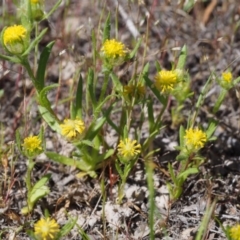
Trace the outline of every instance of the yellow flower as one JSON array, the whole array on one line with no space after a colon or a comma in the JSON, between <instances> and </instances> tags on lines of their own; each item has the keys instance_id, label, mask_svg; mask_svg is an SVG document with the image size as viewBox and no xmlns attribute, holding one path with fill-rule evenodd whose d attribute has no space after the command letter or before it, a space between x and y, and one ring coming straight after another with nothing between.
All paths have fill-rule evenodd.
<instances>
[{"instance_id":1,"label":"yellow flower","mask_svg":"<svg viewBox=\"0 0 240 240\"><path fill-rule=\"evenodd\" d=\"M25 48L25 43L27 39L27 29L25 28L21 25L15 25L5 29L3 33L3 43L4 45L8 50L10 52L13 54L20 54L24 52Z\"/></svg>"},{"instance_id":2,"label":"yellow flower","mask_svg":"<svg viewBox=\"0 0 240 240\"><path fill-rule=\"evenodd\" d=\"M36 4L40 2L40 0L31 0L31 4L32 3Z\"/></svg>"},{"instance_id":3,"label":"yellow flower","mask_svg":"<svg viewBox=\"0 0 240 240\"><path fill-rule=\"evenodd\" d=\"M159 91L161 91L163 93L167 93L173 90L175 85L176 85L177 81L177 76L178 76L176 72L174 71L161 70L160 73L159 71L155 77L155 85Z\"/></svg>"},{"instance_id":4,"label":"yellow flower","mask_svg":"<svg viewBox=\"0 0 240 240\"><path fill-rule=\"evenodd\" d=\"M232 79L232 73L230 72L223 72L222 74L222 78L225 82L230 83L231 83Z\"/></svg>"},{"instance_id":5,"label":"yellow flower","mask_svg":"<svg viewBox=\"0 0 240 240\"><path fill-rule=\"evenodd\" d=\"M41 218L38 222L34 224L34 232L37 237L42 240L48 240L55 239L55 238L59 232L60 231L59 226L55 220L53 218L52 221L49 217L47 218Z\"/></svg>"},{"instance_id":6,"label":"yellow flower","mask_svg":"<svg viewBox=\"0 0 240 240\"><path fill-rule=\"evenodd\" d=\"M229 232L232 239L235 240L240 240L240 225L238 225L240 224L236 225L230 228Z\"/></svg>"},{"instance_id":7,"label":"yellow flower","mask_svg":"<svg viewBox=\"0 0 240 240\"><path fill-rule=\"evenodd\" d=\"M198 150L203 147L207 140L207 135L203 131L198 129L199 128L192 129L194 128L187 129L184 137L186 140L186 145L188 148L189 149L194 150Z\"/></svg>"},{"instance_id":8,"label":"yellow flower","mask_svg":"<svg viewBox=\"0 0 240 240\"><path fill-rule=\"evenodd\" d=\"M130 102L134 96L135 98L136 103L140 101L144 98L146 91L145 86L139 83L138 82L137 86L136 86L132 84L127 85L123 87L123 95L126 100Z\"/></svg>"},{"instance_id":9,"label":"yellow flower","mask_svg":"<svg viewBox=\"0 0 240 240\"><path fill-rule=\"evenodd\" d=\"M42 143L38 136L30 136L24 139L24 144L23 142L22 146L25 152L29 155L35 155L39 154L42 150L41 143L42 145Z\"/></svg>"},{"instance_id":10,"label":"yellow flower","mask_svg":"<svg viewBox=\"0 0 240 240\"><path fill-rule=\"evenodd\" d=\"M61 129L61 134L69 139L75 139L80 137L80 135L82 135L85 129L85 125L83 121L79 119L72 120L70 119L65 119L63 124L60 125Z\"/></svg>"},{"instance_id":11,"label":"yellow flower","mask_svg":"<svg viewBox=\"0 0 240 240\"><path fill-rule=\"evenodd\" d=\"M128 138L119 141L121 142L118 144L118 152L122 157L126 158L131 159L137 156L141 151L141 145L137 143L137 141L136 140L132 140Z\"/></svg>"},{"instance_id":12,"label":"yellow flower","mask_svg":"<svg viewBox=\"0 0 240 240\"><path fill-rule=\"evenodd\" d=\"M120 42L115 40L116 39L112 39L110 40L106 40L103 45L101 49L101 50L106 58L113 59L119 58L124 58L126 56L127 52L127 51L123 43Z\"/></svg>"}]
</instances>

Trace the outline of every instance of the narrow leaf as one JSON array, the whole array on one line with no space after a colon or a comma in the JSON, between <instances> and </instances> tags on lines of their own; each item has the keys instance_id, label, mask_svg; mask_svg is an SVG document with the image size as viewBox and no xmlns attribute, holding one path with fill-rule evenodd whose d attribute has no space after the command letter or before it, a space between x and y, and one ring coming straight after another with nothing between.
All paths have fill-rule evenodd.
<instances>
[{"instance_id":1,"label":"narrow leaf","mask_svg":"<svg viewBox=\"0 0 240 240\"><path fill-rule=\"evenodd\" d=\"M58 8L62 1L63 0L58 0L58 1L48 13L48 14L45 15L44 19L48 19L48 17L52 15L54 11Z\"/></svg>"},{"instance_id":2,"label":"narrow leaf","mask_svg":"<svg viewBox=\"0 0 240 240\"><path fill-rule=\"evenodd\" d=\"M72 219L65 224L61 229L58 235L58 238L61 238L67 235L73 228L76 224L78 218L77 217L74 219Z\"/></svg>"},{"instance_id":3,"label":"narrow leaf","mask_svg":"<svg viewBox=\"0 0 240 240\"><path fill-rule=\"evenodd\" d=\"M37 71L36 80L38 83L40 89L41 91L44 87L44 84L46 68L49 57L53 46L55 42L51 42L45 47L40 56L38 67Z\"/></svg>"},{"instance_id":4,"label":"narrow leaf","mask_svg":"<svg viewBox=\"0 0 240 240\"><path fill-rule=\"evenodd\" d=\"M74 120L77 117L81 119L82 119L82 107L83 91L83 82L82 75L80 74L77 88L75 104L73 106L73 114L72 116Z\"/></svg>"},{"instance_id":5,"label":"narrow leaf","mask_svg":"<svg viewBox=\"0 0 240 240\"><path fill-rule=\"evenodd\" d=\"M49 28L44 28L46 29L43 29L39 35L33 40L27 49L21 56L21 57L25 57L28 56L28 55L32 49L37 45L35 44L38 44L46 33L48 29Z\"/></svg>"},{"instance_id":6,"label":"narrow leaf","mask_svg":"<svg viewBox=\"0 0 240 240\"><path fill-rule=\"evenodd\" d=\"M195 174L199 172L200 171L196 168L190 168L181 173L177 176L177 179L183 179L183 181L185 181L189 175Z\"/></svg>"},{"instance_id":7,"label":"narrow leaf","mask_svg":"<svg viewBox=\"0 0 240 240\"><path fill-rule=\"evenodd\" d=\"M110 32L111 28L110 19L110 13L109 13L106 20L104 27L103 38L103 43L108 39L110 39Z\"/></svg>"},{"instance_id":8,"label":"narrow leaf","mask_svg":"<svg viewBox=\"0 0 240 240\"><path fill-rule=\"evenodd\" d=\"M88 88L88 92L90 96L90 100L92 101L90 101L92 104L93 109L95 109L97 104L96 101L96 96L94 86L94 73L92 68L89 68L88 73L87 84Z\"/></svg>"},{"instance_id":9,"label":"narrow leaf","mask_svg":"<svg viewBox=\"0 0 240 240\"><path fill-rule=\"evenodd\" d=\"M129 55L129 59L131 59L135 56L137 52L139 47L140 47L142 39L139 39L134 48Z\"/></svg>"},{"instance_id":10,"label":"narrow leaf","mask_svg":"<svg viewBox=\"0 0 240 240\"><path fill-rule=\"evenodd\" d=\"M179 69L183 70L186 62L187 54L187 49L186 45L184 45L181 50L177 65L177 69Z\"/></svg>"}]
</instances>

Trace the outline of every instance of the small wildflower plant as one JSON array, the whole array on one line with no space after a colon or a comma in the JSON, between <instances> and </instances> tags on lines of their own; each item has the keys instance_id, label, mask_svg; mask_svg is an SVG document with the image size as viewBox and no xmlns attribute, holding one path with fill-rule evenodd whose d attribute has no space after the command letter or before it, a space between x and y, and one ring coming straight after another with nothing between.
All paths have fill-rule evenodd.
<instances>
[{"instance_id":1,"label":"small wildflower plant","mask_svg":"<svg viewBox=\"0 0 240 240\"><path fill-rule=\"evenodd\" d=\"M43 153L51 160L78 170L77 177L89 176L93 178L102 177L104 181L111 178L104 173L107 168L113 168L119 177L119 183L117 203L121 204L124 199L124 187L135 165L141 160L146 168L149 193L150 212L149 217L151 239L154 239L154 189L152 177L155 169L153 161L155 156L161 150L154 148L153 141L164 127L163 116L170 109L173 129L178 129L179 137L178 155L175 162L177 169L173 163L168 163L169 180L167 184L171 199L171 203L178 200L182 195L185 182L189 176L199 173L199 167L205 162L205 158L201 156L201 151L207 144L215 139L213 135L217 126L217 120L209 119L208 125L203 125L196 120L209 87L215 78L221 90L217 100L212 110L213 114L217 113L228 91L239 83L240 78L234 78L230 70L217 77L212 74L202 89L200 94L186 118L183 112L185 102L194 95L191 89L191 79L185 67L187 55L187 46L182 46L178 56L172 64L172 69L163 69L156 60L155 67L155 74L151 76L149 72L150 64L145 62L145 56L141 69L137 68L140 57L138 51L142 43L141 39L134 42L134 47L129 46L115 37L111 37L110 13L105 21L101 43L97 42L96 31L92 29L92 62L84 75L77 71L77 88L69 103L69 113L64 116L59 116L55 111L47 93L59 87L57 84L48 85L45 78L48 62L54 43L50 42L40 53L39 44L48 29L38 30L38 23L47 18L60 6L61 0L57 1L49 13L44 13L44 0L25 0L18 4L20 19L16 19L16 24L3 28L1 35L1 41L5 54L0 54L0 59L21 65L25 70L32 83L36 93L39 115L53 132L73 145L74 149L70 156L65 156L54 151L45 150L44 132L42 128L39 135L30 135L24 138L25 134L21 130L16 133L16 143L19 150L26 159L27 170L25 179L27 190L27 205L22 208L21 213L25 215L33 212L35 206L40 199L45 197L51 192L47 184L52 175L47 174L35 183L32 179L32 173L38 156ZM39 240L58 239L67 234L75 224L75 220L61 228L55 220L47 216L37 221L34 225L34 230L29 232L32 237ZM136 64L127 83L122 83L117 71L122 64L132 63ZM108 130L113 130L118 138L114 144L109 143L106 137ZM239 240L238 227L229 230L230 238ZM153 108L154 101L161 105L161 111L156 114ZM144 122L148 125L146 138L142 137L144 130ZM100 93L97 94L100 75L102 79ZM140 113L138 117L133 116L136 107ZM34 52L34 62L30 62L30 54ZM31 34L35 29L35 37L31 40ZM117 111L119 115L119 122L115 116Z\"/></svg>"},{"instance_id":2,"label":"small wildflower plant","mask_svg":"<svg viewBox=\"0 0 240 240\"><path fill-rule=\"evenodd\" d=\"M50 178L50 174L48 174L44 176L34 184L32 182L32 173L35 163L35 158L39 155L44 151L44 142L43 137L44 133L42 128L41 131L38 136L35 136L31 135L23 139L23 143L21 144L22 141L21 138L19 131L17 131L16 137L18 149L27 159L27 169L26 176L25 180L27 189L27 206L26 206L21 209L21 213L25 215L31 212L34 208L34 207L38 200L46 196L50 191L50 189L46 185L48 181Z\"/></svg>"},{"instance_id":3,"label":"small wildflower plant","mask_svg":"<svg viewBox=\"0 0 240 240\"><path fill-rule=\"evenodd\" d=\"M52 239L56 239L57 235L59 232L60 231L59 226L55 220L54 219L46 218L41 218L39 221L34 224L34 230L35 236L39 239L48 240Z\"/></svg>"},{"instance_id":4,"label":"small wildflower plant","mask_svg":"<svg viewBox=\"0 0 240 240\"><path fill-rule=\"evenodd\" d=\"M45 210L46 216L42 217L37 221L34 224L33 229L29 230L28 231L28 235L32 238L30 239L39 240L58 240L63 239L63 237L68 235L68 234L76 224L77 220L76 218L74 219L70 219L64 226L60 226L55 219L50 217L47 210L46 212Z\"/></svg>"},{"instance_id":5,"label":"small wildflower plant","mask_svg":"<svg viewBox=\"0 0 240 240\"><path fill-rule=\"evenodd\" d=\"M118 201L120 204L124 196L124 187L127 180L127 178L130 172L135 164L137 160L137 158L141 152L141 145L136 141L138 140L132 140L128 138L124 138L126 139L120 140L120 141L117 148L118 154L118 160L116 160L115 165L116 168L119 175L121 179L119 186Z\"/></svg>"}]
</instances>

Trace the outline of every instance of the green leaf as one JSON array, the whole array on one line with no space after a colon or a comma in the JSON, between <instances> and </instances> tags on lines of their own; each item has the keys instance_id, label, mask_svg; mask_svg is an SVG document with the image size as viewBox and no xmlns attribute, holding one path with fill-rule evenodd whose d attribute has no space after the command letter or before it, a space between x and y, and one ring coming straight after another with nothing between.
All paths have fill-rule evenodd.
<instances>
[{"instance_id":1,"label":"green leaf","mask_svg":"<svg viewBox=\"0 0 240 240\"><path fill-rule=\"evenodd\" d=\"M77 226L79 233L83 240L91 240L92 238L91 239L77 223Z\"/></svg>"},{"instance_id":2,"label":"green leaf","mask_svg":"<svg viewBox=\"0 0 240 240\"><path fill-rule=\"evenodd\" d=\"M110 13L109 13L106 20L104 27L103 38L103 44L106 40L110 39L111 24L110 21Z\"/></svg>"},{"instance_id":3,"label":"green leaf","mask_svg":"<svg viewBox=\"0 0 240 240\"><path fill-rule=\"evenodd\" d=\"M43 29L39 35L33 40L27 49L21 56L21 57L25 57L28 56L28 55L33 48L41 41L43 37L46 33L48 29L49 28L44 28L46 29Z\"/></svg>"},{"instance_id":4,"label":"green leaf","mask_svg":"<svg viewBox=\"0 0 240 240\"><path fill-rule=\"evenodd\" d=\"M48 110L48 109L42 106L38 105L38 108L40 113L42 117L47 123L52 130L58 132L60 135L61 133L61 129L59 124L55 117L55 116L52 115Z\"/></svg>"},{"instance_id":5,"label":"green leaf","mask_svg":"<svg viewBox=\"0 0 240 240\"><path fill-rule=\"evenodd\" d=\"M196 108L199 108L203 103L203 101L205 97L206 91L207 93L207 88L210 83L212 79L212 74L211 74L208 79L204 86L203 87L198 99L197 103L196 104Z\"/></svg>"},{"instance_id":6,"label":"green leaf","mask_svg":"<svg viewBox=\"0 0 240 240\"><path fill-rule=\"evenodd\" d=\"M181 124L179 131L179 136L180 148L183 148L184 146L184 144L185 140L184 142L185 130L184 128Z\"/></svg>"},{"instance_id":7,"label":"green leaf","mask_svg":"<svg viewBox=\"0 0 240 240\"><path fill-rule=\"evenodd\" d=\"M185 12L190 12L194 6L196 2L195 0L190 0L188 1L184 4L183 9Z\"/></svg>"},{"instance_id":8,"label":"green leaf","mask_svg":"<svg viewBox=\"0 0 240 240\"><path fill-rule=\"evenodd\" d=\"M29 198L31 203L33 204L39 199L47 195L50 191L50 189L46 186L45 185L49 180L51 176L52 175L48 174L44 176L33 186L33 187L30 193L30 198Z\"/></svg>"},{"instance_id":9,"label":"green leaf","mask_svg":"<svg viewBox=\"0 0 240 240\"><path fill-rule=\"evenodd\" d=\"M44 48L40 56L37 72L36 76L36 80L38 83L40 89L41 91L44 87L44 84L46 68L49 57L53 46L55 42L53 41L52 41Z\"/></svg>"},{"instance_id":10,"label":"green leaf","mask_svg":"<svg viewBox=\"0 0 240 240\"><path fill-rule=\"evenodd\" d=\"M54 88L56 88L60 85L56 84L53 84L42 89L38 97L38 100L40 104L38 107L41 114L44 119L55 132L56 130L59 134L61 132L59 124L59 121L52 109L51 106L51 105L47 97L47 93Z\"/></svg>"},{"instance_id":11,"label":"green leaf","mask_svg":"<svg viewBox=\"0 0 240 240\"><path fill-rule=\"evenodd\" d=\"M166 98L160 94L159 90L155 87L154 83L148 78L148 74L149 64L146 64L143 71L143 78L146 84L151 90L160 102L164 105L168 104L167 103L167 98Z\"/></svg>"},{"instance_id":12,"label":"green leaf","mask_svg":"<svg viewBox=\"0 0 240 240\"><path fill-rule=\"evenodd\" d=\"M74 119L78 118L82 119L82 107L83 91L83 80L81 75L80 73L77 89L76 94L75 105L73 102L72 107L71 118Z\"/></svg>"},{"instance_id":13,"label":"green leaf","mask_svg":"<svg viewBox=\"0 0 240 240\"><path fill-rule=\"evenodd\" d=\"M0 54L0 59L8 61L15 63L21 63L21 59L20 59L16 57L12 57L5 55Z\"/></svg>"},{"instance_id":14,"label":"green leaf","mask_svg":"<svg viewBox=\"0 0 240 240\"><path fill-rule=\"evenodd\" d=\"M38 200L42 198L48 194L49 194L50 190L47 186L43 186L39 188L34 191L33 190L31 191L30 200L31 204L35 204Z\"/></svg>"},{"instance_id":15,"label":"green leaf","mask_svg":"<svg viewBox=\"0 0 240 240\"><path fill-rule=\"evenodd\" d=\"M104 105L109 99L113 98L114 95L109 95L103 100L102 100L96 108L94 112L94 117L96 118L103 108ZM113 102L112 105L108 108L109 109L105 112L102 111L104 116L106 117L106 113L108 113L108 115L110 114L111 110L112 110L114 105L115 105Z\"/></svg>"},{"instance_id":16,"label":"green leaf","mask_svg":"<svg viewBox=\"0 0 240 240\"><path fill-rule=\"evenodd\" d=\"M213 108L213 113L215 114L219 109L224 99L227 94L228 91L224 89L221 89L221 91L217 99Z\"/></svg>"},{"instance_id":17,"label":"green leaf","mask_svg":"<svg viewBox=\"0 0 240 240\"><path fill-rule=\"evenodd\" d=\"M48 13L49 14L46 14L44 18L42 20L50 18L48 17L51 16L55 10L57 10L62 1L63 0L58 0L57 2L53 7Z\"/></svg>"},{"instance_id":18,"label":"green leaf","mask_svg":"<svg viewBox=\"0 0 240 240\"><path fill-rule=\"evenodd\" d=\"M97 104L96 100L96 96L94 86L94 72L92 68L89 68L88 72L87 85L88 92L90 96L90 98L92 105L93 109L95 109Z\"/></svg>"},{"instance_id":19,"label":"green leaf","mask_svg":"<svg viewBox=\"0 0 240 240\"><path fill-rule=\"evenodd\" d=\"M98 133L101 129L103 125L106 121L107 116L111 113L112 107L111 105L103 115L105 116L103 117L102 117L92 122L92 123L89 127L85 136L85 139L92 140L93 140Z\"/></svg>"},{"instance_id":20,"label":"green leaf","mask_svg":"<svg viewBox=\"0 0 240 240\"><path fill-rule=\"evenodd\" d=\"M186 180L188 176L194 174L196 174L200 171L196 168L190 168L181 173L177 176L177 180L183 179L181 180L185 181Z\"/></svg>"},{"instance_id":21,"label":"green leaf","mask_svg":"<svg viewBox=\"0 0 240 240\"><path fill-rule=\"evenodd\" d=\"M168 166L168 171L171 177L171 178L175 185L177 185L177 178L176 177L171 163L169 161Z\"/></svg>"},{"instance_id":22,"label":"green leaf","mask_svg":"<svg viewBox=\"0 0 240 240\"><path fill-rule=\"evenodd\" d=\"M116 75L116 74L112 72L110 75L111 78L114 86L113 87L115 92L121 92L122 90L122 84L119 80L119 79Z\"/></svg>"},{"instance_id":23,"label":"green leaf","mask_svg":"<svg viewBox=\"0 0 240 240\"><path fill-rule=\"evenodd\" d=\"M218 125L218 121L217 121L213 119L211 119L210 123L206 131L207 139L209 140L212 136L216 129Z\"/></svg>"},{"instance_id":24,"label":"green leaf","mask_svg":"<svg viewBox=\"0 0 240 240\"><path fill-rule=\"evenodd\" d=\"M205 214L204 212L203 217L197 233L195 240L198 240L207 239L208 229L209 226L211 221L212 221L212 217L216 208L217 198L214 198L213 202L211 203L209 200L205 211Z\"/></svg>"},{"instance_id":25,"label":"green leaf","mask_svg":"<svg viewBox=\"0 0 240 240\"><path fill-rule=\"evenodd\" d=\"M31 18L30 18L24 13L25 14L21 14L21 23L30 33L32 26Z\"/></svg>"},{"instance_id":26,"label":"green leaf","mask_svg":"<svg viewBox=\"0 0 240 240\"><path fill-rule=\"evenodd\" d=\"M140 47L142 39L139 39L137 43L134 48L129 55L129 59L131 59L135 56L137 52L139 47Z\"/></svg>"},{"instance_id":27,"label":"green leaf","mask_svg":"<svg viewBox=\"0 0 240 240\"><path fill-rule=\"evenodd\" d=\"M117 171L121 178L122 180L124 176L124 174L123 170L122 170L120 165L117 159L115 162L115 167Z\"/></svg>"},{"instance_id":28,"label":"green leaf","mask_svg":"<svg viewBox=\"0 0 240 240\"><path fill-rule=\"evenodd\" d=\"M107 152L103 154L102 155L102 159L105 160L107 159L114 154L115 150L114 149L110 149L108 150L107 151Z\"/></svg>"},{"instance_id":29,"label":"green leaf","mask_svg":"<svg viewBox=\"0 0 240 240\"><path fill-rule=\"evenodd\" d=\"M183 70L186 62L187 54L187 49L186 45L184 45L181 50L177 65L177 69L179 69Z\"/></svg>"},{"instance_id":30,"label":"green leaf","mask_svg":"<svg viewBox=\"0 0 240 240\"><path fill-rule=\"evenodd\" d=\"M153 103L153 101L150 97L149 100L147 102L148 118L149 126L149 131L150 135L151 133L154 129L155 124L154 119Z\"/></svg>"},{"instance_id":31,"label":"green leaf","mask_svg":"<svg viewBox=\"0 0 240 240\"><path fill-rule=\"evenodd\" d=\"M54 152L45 152L46 156L53 160L54 161L63 164L67 166L72 166L77 168L85 172L91 171L93 168L93 166L91 164L87 163L81 159L74 159L66 157L62 155L58 154Z\"/></svg>"},{"instance_id":32,"label":"green leaf","mask_svg":"<svg viewBox=\"0 0 240 240\"><path fill-rule=\"evenodd\" d=\"M78 218L77 217L74 219L72 219L65 224L61 229L57 237L57 239L59 239L67 235L73 228L76 224Z\"/></svg>"},{"instance_id":33,"label":"green leaf","mask_svg":"<svg viewBox=\"0 0 240 240\"><path fill-rule=\"evenodd\" d=\"M42 89L39 95L38 99L40 104L46 108L47 109L52 113L51 106L51 105L48 99L47 98L47 93L51 90L60 86L57 84L53 84L51 85L46 87Z\"/></svg>"},{"instance_id":34,"label":"green leaf","mask_svg":"<svg viewBox=\"0 0 240 240\"><path fill-rule=\"evenodd\" d=\"M146 139L142 145L142 150L143 152L148 149L149 145L150 144L151 144L156 135L159 134L159 129L157 129L151 133L150 134L148 138Z\"/></svg>"},{"instance_id":35,"label":"green leaf","mask_svg":"<svg viewBox=\"0 0 240 240\"><path fill-rule=\"evenodd\" d=\"M121 135L121 133L117 125L110 119L109 114L107 117L106 115L106 120L109 125L119 134L117 135Z\"/></svg>"},{"instance_id":36,"label":"green leaf","mask_svg":"<svg viewBox=\"0 0 240 240\"><path fill-rule=\"evenodd\" d=\"M185 153L186 152L181 152L176 158L177 161L183 161L188 159L189 158L189 154Z\"/></svg>"},{"instance_id":37,"label":"green leaf","mask_svg":"<svg viewBox=\"0 0 240 240\"><path fill-rule=\"evenodd\" d=\"M97 43L95 31L96 30L92 29L92 35L91 33L92 39L92 45L93 59L93 65L96 70L96 62L98 53L97 50Z\"/></svg>"},{"instance_id":38,"label":"green leaf","mask_svg":"<svg viewBox=\"0 0 240 240\"><path fill-rule=\"evenodd\" d=\"M240 77L239 77L235 79L234 78L233 85L234 86L240 82Z\"/></svg>"}]
</instances>

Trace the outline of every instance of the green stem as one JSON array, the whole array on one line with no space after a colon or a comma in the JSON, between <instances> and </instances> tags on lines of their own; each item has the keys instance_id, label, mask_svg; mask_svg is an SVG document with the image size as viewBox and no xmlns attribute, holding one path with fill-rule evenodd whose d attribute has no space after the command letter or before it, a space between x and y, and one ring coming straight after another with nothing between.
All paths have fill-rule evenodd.
<instances>
[{"instance_id":1,"label":"green stem","mask_svg":"<svg viewBox=\"0 0 240 240\"><path fill-rule=\"evenodd\" d=\"M104 96L106 92L107 87L109 79L110 72L108 71L107 71L104 76L104 78L101 94L99 100L99 104L101 104L103 100Z\"/></svg>"},{"instance_id":2,"label":"green stem","mask_svg":"<svg viewBox=\"0 0 240 240\"><path fill-rule=\"evenodd\" d=\"M32 189L31 179L31 175L33 168L35 164L32 158L29 158L28 161L28 163L26 175L26 184L28 192L28 194L29 196Z\"/></svg>"},{"instance_id":3,"label":"green stem","mask_svg":"<svg viewBox=\"0 0 240 240\"><path fill-rule=\"evenodd\" d=\"M38 56L38 42L35 46L34 61L34 73L36 73L37 66ZM38 23L35 23L35 37L37 37L39 33L38 28Z\"/></svg>"},{"instance_id":4,"label":"green stem","mask_svg":"<svg viewBox=\"0 0 240 240\"><path fill-rule=\"evenodd\" d=\"M38 83L37 82L36 77L35 79L34 74L29 63L27 59L22 59L21 64L22 62L22 64L25 68L28 74L32 81L32 82L38 93L38 95L41 91L41 89Z\"/></svg>"},{"instance_id":5,"label":"green stem","mask_svg":"<svg viewBox=\"0 0 240 240\"><path fill-rule=\"evenodd\" d=\"M117 203L120 204L121 204L124 196L124 188L126 183L126 179L124 178L122 178L121 181L118 192L118 199Z\"/></svg>"},{"instance_id":6,"label":"green stem","mask_svg":"<svg viewBox=\"0 0 240 240\"><path fill-rule=\"evenodd\" d=\"M149 204L149 221L150 235L150 239L153 240L154 240L154 212L155 208L154 197L154 191L153 174L153 169L149 159L146 163L147 182L148 186L149 194L149 200L148 198Z\"/></svg>"},{"instance_id":7,"label":"green stem","mask_svg":"<svg viewBox=\"0 0 240 240\"><path fill-rule=\"evenodd\" d=\"M159 114L152 130L153 133L154 131L159 129L162 123L161 119L162 119L163 114L168 106L168 102L167 104L166 102L161 110L160 114Z\"/></svg>"}]
</instances>

